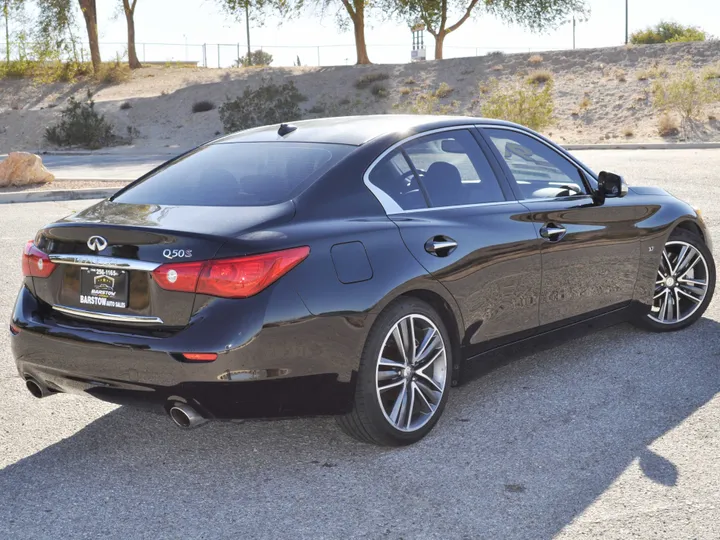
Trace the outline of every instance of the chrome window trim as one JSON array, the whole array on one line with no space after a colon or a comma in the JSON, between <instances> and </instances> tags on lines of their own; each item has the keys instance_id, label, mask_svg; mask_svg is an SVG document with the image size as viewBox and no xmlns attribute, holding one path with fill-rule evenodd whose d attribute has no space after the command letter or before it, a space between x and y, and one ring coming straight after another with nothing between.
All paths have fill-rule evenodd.
<instances>
[{"instance_id":1,"label":"chrome window trim","mask_svg":"<svg viewBox=\"0 0 720 540\"><path fill-rule=\"evenodd\" d=\"M490 124L477 124L473 126L479 129L494 129L512 131L520 133L530 137L536 140L551 150L567 160L592 178L597 182L597 175L585 165L565 150L561 152L547 141L531 132L510 126ZM532 200L540 200L538 199L529 199Z\"/></svg>"},{"instance_id":2,"label":"chrome window trim","mask_svg":"<svg viewBox=\"0 0 720 540\"><path fill-rule=\"evenodd\" d=\"M475 128L475 124L471 123L469 124L463 124L435 129L418 133L405 138L395 143L378 156L368 167L363 176L363 180L366 186L375 196L383 207L387 215L391 215L428 210L436 210L441 207L432 207L409 210L405 210L386 193L370 181L369 176L377 164L389 154L406 143L415 139L430 135L449 131L466 130ZM456 208L455 205L449 208ZM489 204L487 203L477 203L480 204Z\"/></svg>"},{"instance_id":3,"label":"chrome window trim","mask_svg":"<svg viewBox=\"0 0 720 540\"><path fill-rule=\"evenodd\" d=\"M134 270L138 271L151 272L161 266L161 263L156 263L131 259L108 257L89 255L61 254L53 254L49 256L50 261L57 264L67 264L79 266L89 266L112 269L127 270Z\"/></svg>"},{"instance_id":4,"label":"chrome window trim","mask_svg":"<svg viewBox=\"0 0 720 540\"><path fill-rule=\"evenodd\" d=\"M457 209L477 207L493 206L514 204L518 204L520 201L514 200L494 201L495 202L475 203L460 205L430 207L418 209L405 210L400 213L404 214L411 213L416 213L440 210Z\"/></svg>"},{"instance_id":5,"label":"chrome window trim","mask_svg":"<svg viewBox=\"0 0 720 540\"><path fill-rule=\"evenodd\" d=\"M101 320L105 321L129 323L148 324L164 324L162 320L158 317L107 313L97 312L57 305L54 305L53 309L65 314L76 317L95 320Z\"/></svg>"}]
</instances>

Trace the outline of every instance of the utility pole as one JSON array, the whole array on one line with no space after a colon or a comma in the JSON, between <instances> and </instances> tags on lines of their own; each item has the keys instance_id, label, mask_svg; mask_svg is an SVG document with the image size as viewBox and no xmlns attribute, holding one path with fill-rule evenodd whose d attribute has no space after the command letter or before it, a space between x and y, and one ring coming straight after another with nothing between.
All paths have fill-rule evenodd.
<instances>
[{"instance_id":1,"label":"utility pole","mask_svg":"<svg viewBox=\"0 0 720 540\"><path fill-rule=\"evenodd\" d=\"M576 49L576 19L574 15L573 18L573 50Z\"/></svg>"},{"instance_id":2,"label":"utility pole","mask_svg":"<svg viewBox=\"0 0 720 540\"><path fill-rule=\"evenodd\" d=\"M247 42L248 54L247 58L248 64L252 64L251 50L250 35L249 12L249 0L246 0L245 3L246 27Z\"/></svg>"},{"instance_id":3,"label":"utility pole","mask_svg":"<svg viewBox=\"0 0 720 540\"><path fill-rule=\"evenodd\" d=\"M629 42L629 5L628 7L629 0L625 0L625 44L627 45Z\"/></svg>"}]
</instances>

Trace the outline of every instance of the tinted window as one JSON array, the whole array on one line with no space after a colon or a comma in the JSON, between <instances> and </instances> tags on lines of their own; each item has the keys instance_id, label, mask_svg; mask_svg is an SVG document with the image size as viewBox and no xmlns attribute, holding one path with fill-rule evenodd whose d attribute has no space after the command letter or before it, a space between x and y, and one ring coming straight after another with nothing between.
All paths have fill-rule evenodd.
<instances>
[{"instance_id":1,"label":"tinted window","mask_svg":"<svg viewBox=\"0 0 720 540\"><path fill-rule=\"evenodd\" d=\"M402 153L397 149L385 157L373 168L369 176L370 182L382 190L389 196L404 210L418 209L427 207L425 199L418 185L417 179Z\"/></svg>"},{"instance_id":2,"label":"tinted window","mask_svg":"<svg viewBox=\"0 0 720 540\"><path fill-rule=\"evenodd\" d=\"M578 168L556 151L534 138L515 131L496 129L484 129L508 166L523 199L568 196L587 192Z\"/></svg>"},{"instance_id":3,"label":"tinted window","mask_svg":"<svg viewBox=\"0 0 720 540\"><path fill-rule=\"evenodd\" d=\"M320 177L330 168L356 148L345 145L277 142L279 143L221 143L203 147L161 170L119 195L113 200L123 203L173 205L221 206L255 206L275 204L289 200Z\"/></svg>"},{"instance_id":4,"label":"tinted window","mask_svg":"<svg viewBox=\"0 0 720 540\"><path fill-rule=\"evenodd\" d=\"M497 180L478 144L470 132L464 130L438 133L410 141L403 147L420 176L420 180L426 191L432 206L436 207L495 202L506 200Z\"/></svg>"}]
</instances>

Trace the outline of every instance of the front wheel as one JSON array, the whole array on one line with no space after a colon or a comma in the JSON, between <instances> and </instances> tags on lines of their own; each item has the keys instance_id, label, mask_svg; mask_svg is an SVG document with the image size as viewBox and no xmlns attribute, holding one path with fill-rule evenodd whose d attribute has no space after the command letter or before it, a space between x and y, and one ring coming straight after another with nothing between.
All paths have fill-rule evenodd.
<instances>
[{"instance_id":1,"label":"front wheel","mask_svg":"<svg viewBox=\"0 0 720 540\"><path fill-rule=\"evenodd\" d=\"M698 235L682 229L678 229L672 233L664 248L659 268L656 272L653 305L648 312L635 321L638 325L651 330L661 332L679 330L692 324L704 314L712 298L716 279L716 270L712 255L703 241Z\"/></svg>"},{"instance_id":2,"label":"front wheel","mask_svg":"<svg viewBox=\"0 0 720 540\"><path fill-rule=\"evenodd\" d=\"M450 383L452 360L450 341L442 320L430 305L415 299L403 299L388 307L379 317L368 336L361 360L353 412L337 419L342 430L360 441L389 446L407 445L420 440L433 428L444 408Z\"/></svg>"}]
</instances>

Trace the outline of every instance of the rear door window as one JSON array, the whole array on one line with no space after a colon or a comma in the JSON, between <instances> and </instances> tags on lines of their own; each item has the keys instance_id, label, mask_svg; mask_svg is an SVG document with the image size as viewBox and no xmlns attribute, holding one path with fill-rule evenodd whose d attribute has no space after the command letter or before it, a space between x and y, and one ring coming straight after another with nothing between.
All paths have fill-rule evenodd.
<instances>
[{"instance_id":1,"label":"rear door window","mask_svg":"<svg viewBox=\"0 0 720 540\"><path fill-rule=\"evenodd\" d=\"M277 204L295 197L356 148L350 145L306 143L269 142L265 143L218 143L203 147L187 155L119 194L113 200L120 203L186 206L259 206Z\"/></svg>"}]
</instances>

